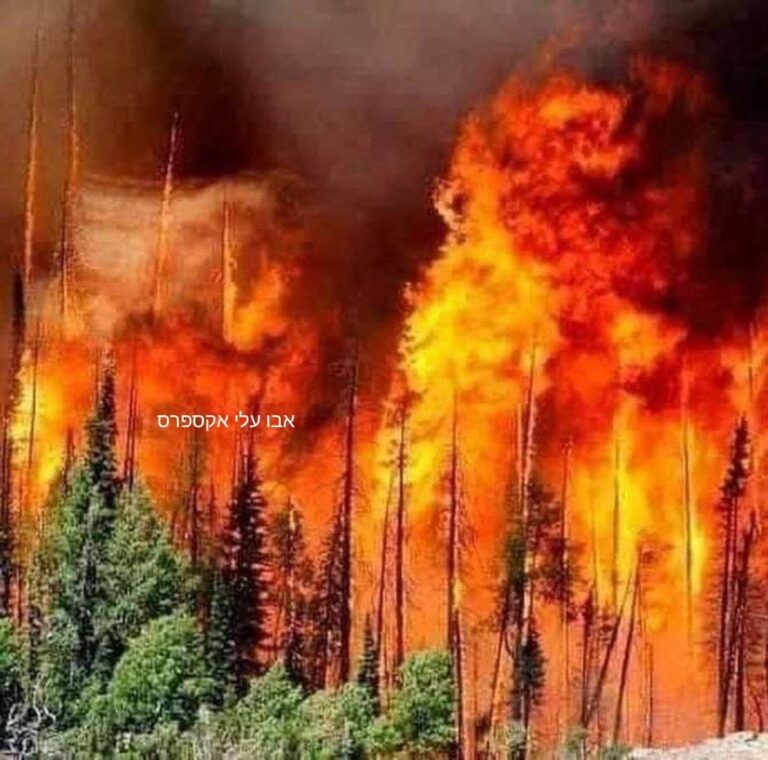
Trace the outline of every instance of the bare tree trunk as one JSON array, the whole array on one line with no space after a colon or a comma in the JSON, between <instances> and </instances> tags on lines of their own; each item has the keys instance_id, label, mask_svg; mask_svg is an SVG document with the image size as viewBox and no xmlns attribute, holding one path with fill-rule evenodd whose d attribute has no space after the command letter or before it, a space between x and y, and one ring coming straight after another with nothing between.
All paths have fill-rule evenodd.
<instances>
[{"instance_id":1,"label":"bare tree trunk","mask_svg":"<svg viewBox=\"0 0 768 760\"><path fill-rule=\"evenodd\" d=\"M159 219L154 278L153 307L153 315L158 316L162 309L167 292L167 280L170 250L169 246L171 215L171 204L173 195L175 178L175 166L179 140L179 113L175 110L172 120L165 166Z\"/></svg>"},{"instance_id":2,"label":"bare tree trunk","mask_svg":"<svg viewBox=\"0 0 768 760\"><path fill-rule=\"evenodd\" d=\"M42 19L42 0L38 0L37 17L32 63L29 104L27 136L27 154L24 201L24 242L23 265L23 281L25 293L29 293L32 278L35 232L39 136L40 54Z\"/></svg>"},{"instance_id":3,"label":"bare tree trunk","mask_svg":"<svg viewBox=\"0 0 768 760\"><path fill-rule=\"evenodd\" d=\"M79 148L76 69L76 0L70 0L68 26L67 101L68 135L68 167L64 187L62 206L59 261L60 312L62 333L67 336L70 314L71 284L70 280L74 256L74 208L79 167Z\"/></svg>"},{"instance_id":4,"label":"bare tree trunk","mask_svg":"<svg viewBox=\"0 0 768 760\"><path fill-rule=\"evenodd\" d=\"M447 549L446 556L446 579L447 587L446 610L446 642L448 650L452 653L457 687L456 721L457 731L456 757L462 758L464 751L463 670L460 623L460 615L457 603L456 588L458 584L460 543L459 531L460 527L459 459L458 446L458 413L454 399L454 408L449 476L449 503Z\"/></svg>"},{"instance_id":5,"label":"bare tree trunk","mask_svg":"<svg viewBox=\"0 0 768 760\"><path fill-rule=\"evenodd\" d=\"M399 429L397 459L397 499L395 533L395 654L394 666L397 671L404 660L405 646L405 536L406 504L405 481L406 455L406 435L407 413L406 402L403 400L399 412Z\"/></svg>"},{"instance_id":6,"label":"bare tree trunk","mask_svg":"<svg viewBox=\"0 0 768 760\"><path fill-rule=\"evenodd\" d=\"M494 728L496 723L498 700L502 675L503 655L505 648L505 640L508 630L512 611L511 600L511 577L507 569L502 590L502 601L495 650L489 710L489 728L486 740L486 752L490 754ZM522 412L518 406L514 435L516 467L514 492L519 499L520 483L522 476L522 465L523 433ZM508 487L510 502L512 499L512 489Z\"/></svg>"},{"instance_id":7,"label":"bare tree trunk","mask_svg":"<svg viewBox=\"0 0 768 760\"><path fill-rule=\"evenodd\" d=\"M354 346L350 375L347 390L346 428L344 446L344 469L341 510L341 590L339 672L339 678L342 683L349 679L351 664L352 592L352 528L355 485L355 433L358 385L358 360L357 345Z\"/></svg>"},{"instance_id":8,"label":"bare tree trunk","mask_svg":"<svg viewBox=\"0 0 768 760\"><path fill-rule=\"evenodd\" d=\"M466 739L465 732L465 714L464 707L465 695L464 678L463 647L461 621L459 609L454 610L452 629L454 634L451 650L454 656L454 663L456 678L456 721L457 733L456 756L457 760L462 760L465 756Z\"/></svg>"},{"instance_id":9,"label":"bare tree trunk","mask_svg":"<svg viewBox=\"0 0 768 760\"><path fill-rule=\"evenodd\" d=\"M693 527L693 497L691 467L689 427L687 416L687 412L684 407L682 414L682 463L683 517L684 558L684 574L686 609L686 633L689 650L693 647L693 559L692 535Z\"/></svg>"},{"instance_id":10,"label":"bare tree trunk","mask_svg":"<svg viewBox=\"0 0 768 760\"><path fill-rule=\"evenodd\" d=\"M736 580L736 609L734 631L732 637L734 650L735 668L735 686L734 727L735 731L743 731L746 723L746 668L747 664L746 651L746 638L748 623L749 564L756 531L756 515L752 513L749 528L744 531L742 549L740 557L741 561Z\"/></svg>"},{"instance_id":11,"label":"bare tree trunk","mask_svg":"<svg viewBox=\"0 0 768 760\"><path fill-rule=\"evenodd\" d=\"M721 589L718 628L719 632L718 637L718 736L724 736L729 706L729 697L731 685L731 672L729 664L731 645L729 630L732 613L733 558L735 538L737 503L738 498L730 498L725 501L726 514L725 519L725 538L723 554L723 565L721 577Z\"/></svg>"},{"instance_id":12,"label":"bare tree trunk","mask_svg":"<svg viewBox=\"0 0 768 760\"><path fill-rule=\"evenodd\" d=\"M34 459L34 452L36 437L36 430L38 406L38 387L39 359L41 343L41 323L38 317L32 345L32 380L30 404L30 418L28 434L28 441L26 462L25 495L29 498L33 479L32 474Z\"/></svg>"},{"instance_id":13,"label":"bare tree trunk","mask_svg":"<svg viewBox=\"0 0 768 760\"><path fill-rule=\"evenodd\" d=\"M235 266L232 239L231 211L225 188L225 196L223 202L222 219L221 258L220 264L221 272L221 302L220 327L222 338L229 343L232 337L232 324L236 295L236 287L233 276Z\"/></svg>"},{"instance_id":14,"label":"bare tree trunk","mask_svg":"<svg viewBox=\"0 0 768 760\"><path fill-rule=\"evenodd\" d=\"M639 561L635 570L635 579L631 605L631 609L628 624L628 629L620 673L618 696L615 713L612 739L614 744L618 743L620 737L622 714L633 641L635 625L636 614L638 603L638 595L640 572Z\"/></svg>"},{"instance_id":15,"label":"bare tree trunk","mask_svg":"<svg viewBox=\"0 0 768 760\"><path fill-rule=\"evenodd\" d=\"M570 622L569 618L570 582L569 548L568 511L571 444L568 440L563 447L563 466L560 505L561 509L560 520L560 565L561 581L563 585L560 612L561 639L562 651L561 697L560 701L563 712L562 729L567 727L569 714L570 680Z\"/></svg>"},{"instance_id":16,"label":"bare tree trunk","mask_svg":"<svg viewBox=\"0 0 768 760\"><path fill-rule=\"evenodd\" d=\"M587 594L583 610L582 639L580 691L580 723L586 727L587 715L589 707L589 699L591 683L591 654L593 646L593 628L595 620L596 610L594 599L594 591L591 587Z\"/></svg>"},{"instance_id":17,"label":"bare tree trunk","mask_svg":"<svg viewBox=\"0 0 768 760\"><path fill-rule=\"evenodd\" d=\"M655 708L655 674L654 651L653 645L649 642L647 646L647 698L645 747L652 747L654 742Z\"/></svg>"},{"instance_id":18,"label":"bare tree trunk","mask_svg":"<svg viewBox=\"0 0 768 760\"><path fill-rule=\"evenodd\" d=\"M449 501L448 528L446 560L446 589L447 593L446 604L446 644L449 651L454 647L456 639L456 633L454 629L456 605L456 590L458 567L459 541L459 511L460 507L458 459L457 422L457 412L454 405L451 452L449 471Z\"/></svg>"},{"instance_id":19,"label":"bare tree trunk","mask_svg":"<svg viewBox=\"0 0 768 760\"><path fill-rule=\"evenodd\" d=\"M137 362L135 346L132 359L131 377L128 402L128 416L126 430L126 440L123 473L123 481L128 491L133 491L136 473L136 444L138 429L138 405Z\"/></svg>"},{"instance_id":20,"label":"bare tree trunk","mask_svg":"<svg viewBox=\"0 0 768 760\"><path fill-rule=\"evenodd\" d=\"M613 464L614 494L612 513L612 538L611 561L611 607L615 613L618 603L619 573L619 567L621 535L621 486L620 477L621 455L620 441L618 432L614 431L614 460Z\"/></svg>"},{"instance_id":21,"label":"bare tree trunk","mask_svg":"<svg viewBox=\"0 0 768 760\"><path fill-rule=\"evenodd\" d=\"M514 665L512 697L512 718L516 721L523 721L525 709L525 696L522 689L520 668L523 646L528 640L531 621L530 610L532 602L531 579L531 568L529 496L533 448L533 438L535 419L535 395L534 391L536 360L536 348L534 344L531 353L523 433L522 462L519 500L520 508L520 528L523 550L523 569L522 592L518 601L516 618L519 622L516 629L513 651L513 661Z\"/></svg>"},{"instance_id":22,"label":"bare tree trunk","mask_svg":"<svg viewBox=\"0 0 768 760\"><path fill-rule=\"evenodd\" d=\"M387 557L389 540L389 518L392 482L390 479L390 486L388 490L382 527L380 550L379 571L376 612L376 624L375 633L377 662L383 670L383 648L386 592L387 584ZM386 681L382 678L382 686L386 686Z\"/></svg>"},{"instance_id":23,"label":"bare tree trunk","mask_svg":"<svg viewBox=\"0 0 768 760\"><path fill-rule=\"evenodd\" d=\"M602 695L613 654L618 638L620 628L629 594L630 588L632 588L632 577L627 582L622 601L614 622L609 640L608 645L604 654L594 691L590 697L589 704L583 722L583 728L587 728L595 714Z\"/></svg>"}]
</instances>

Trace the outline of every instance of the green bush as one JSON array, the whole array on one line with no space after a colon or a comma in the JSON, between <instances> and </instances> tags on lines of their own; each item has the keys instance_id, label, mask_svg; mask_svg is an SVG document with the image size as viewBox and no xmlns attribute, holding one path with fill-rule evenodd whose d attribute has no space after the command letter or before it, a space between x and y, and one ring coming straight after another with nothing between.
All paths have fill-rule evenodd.
<instances>
[{"instance_id":1,"label":"green bush","mask_svg":"<svg viewBox=\"0 0 768 760\"><path fill-rule=\"evenodd\" d=\"M443 651L426 651L410 656L401 667L399 676L400 686L394 697L389 717L375 722L369 731L368 746L373 754L385 754L403 750L412 753L430 753L448 751L456 739L455 718L455 691L452 659L448 653Z\"/></svg>"},{"instance_id":2,"label":"green bush","mask_svg":"<svg viewBox=\"0 0 768 760\"><path fill-rule=\"evenodd\" d=\"M193 619L183 612L155 619L145 626L137 637L129 642L127 650L118 663L105 696L96 700L90 720L110 722L116 732L151 732L157 725L176 723L183 729L193 724L200 706L211 698L213 685L206 671L201 637Z\"/></svg>"},{"instance_id":3,"label":"green bush","mask_svg":"<svg viewBox=\"0 0 768 760\"><path fill-rule=\"evenodd\" d=\"M0 619L0 721L2 721L0 730L4 734L7 721L11 708L21 699L22 693L21 681L22 677L22 650L13 627L9 619L4 617Z\"/></svg>"},{"instance_id":4,"label":"green bush","mask_svg":"<svg viewBox=\"0 0 768 760\"><path fill-rule=\"evenodd\" d=\"M631 750L629 747L619 744L608 746L601 749L599 755L600 760L623 760L629 757Z\"/></svg>"},{"instance_id":5,"label":"green bush","mask_svg":"<svg viewBox=\"0 0 768 760\"><path fill-rule=\"evenodd\" d=\"M248 693L236 705L221 716L219 733L223 745L232 745L242 748L243 756L262 758L280 758L295 757L299 740L301 718L300 709L303 697L301 690L291 681L282 663L276 663L264 676L252 680Z\"/></svg>"},{"instance_id":6,"label":"green bush","mask_svg":"<svg viewBox=\"0 0 768 760\"><path fill-rule=\"evenodd\" d=\"M313 694L301 705L300 752L301 756L315 758L319 760L331 760L335 758L359 758L364 756L364 747L368 730L374 717L374 703L367 687L354 683L348 683L336 692L324 691Z\"/></svg>"}]
</instances>

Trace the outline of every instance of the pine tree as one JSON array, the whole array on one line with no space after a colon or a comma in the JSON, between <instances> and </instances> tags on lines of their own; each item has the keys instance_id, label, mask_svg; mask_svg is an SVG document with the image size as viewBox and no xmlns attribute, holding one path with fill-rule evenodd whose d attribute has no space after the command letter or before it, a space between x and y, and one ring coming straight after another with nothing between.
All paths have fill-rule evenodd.
<instances>
[{"instance_id":1,"label":"pine tree","mask_svg":"<svg viewBox=\"0 0 768 760\"><path fill-rule=\"evenodd\" d=\"M374 636L370 616L366 615L364 631L363 650L358 672L357 680L359 684L367 689L369 693L374 706L374 711L378 714L380 707L380 682L378 656L378 650Z\"/></svg>"},{"instance_id":2,"label":"pine tree","mask_svg":"<svg viewBox=\"0 0 768 760\"><path fill-rule=\"evenodd\" d=\"M96 665L106 680L127 646L128 640L138 635L142 627L153 619L170 614L180 608L190 606L189 571L187 564L174 549L167 529L157 518L147 495L141 486L137 484L132 491L125 491L120 495L117 519L104 559L103 574L107 599L97 614L97 631L99 646Z\"/></svg>"},{"instance_id":3,"label":"pine tree","mask_svg":"<svg viewBox=\"0 0 768 760\"><path fill-rule=\"evenodd\" d=\"M54 700L64 721L70 716L85 684L92 675L99 644L98 617L109 601L105 572L109 544L114 531L118 485L115 445L116 435L115 410L115 368L110 356L102 369L95 409L86 425L86 450L74 476L71 489L57 510L57 524L53 530L55 576L51 591L51 629L46 646L49 677Z\"/></svg>"},{"instance_id":4,"label":"pine tree","mask_svg":"<svg viewBox=\"0 0 768 760\"><path fill-rule=\"evenodd\" d=\"M325 688L331 684L334 665L338 660L340 649L340 629L342 614L342 581L341 554L338 549L340 544L341 530L341 523L337 516L330 531L324 542L320 567L314 598L313 609L312 642L311 646L313 667L312 688L317 689Z\"/></svg>"},{"instance_id":5,"label":"pine tree","mask_svg":"<svg viewBox=\"0 0 768 760\"><path fill-rule=\"evenodd\" d=\"M229 693L235 690L235 643L232 637L234 625L232 599L222 568L215 567L212 572L209 609L204 628L204 638L205 654L209 671L218 691L217 700L220 704L226 701Z\"/></svg>"},{"instance_id":6,"label":"pine tree","mask_svg":"<svg viewBox=\"0 0 768 760\"><path fill-rule=\"evenodd\" d=\"M261 671L259 652L264 649L268 636L266 628L267 610L267 556L265 518L267 504L262 492L262 484L257 472L252 443L244 447L226 530L223 537L223 576L232 611L231 637L234 644L234 675L237 694L245 693L249 678Z\"/></svg>"}]
</instances>

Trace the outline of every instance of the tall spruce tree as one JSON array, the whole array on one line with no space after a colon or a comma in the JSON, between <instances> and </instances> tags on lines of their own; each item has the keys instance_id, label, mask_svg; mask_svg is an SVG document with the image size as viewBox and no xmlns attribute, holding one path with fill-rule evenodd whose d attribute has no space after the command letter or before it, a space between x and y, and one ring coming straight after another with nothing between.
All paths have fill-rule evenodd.
<instances>
[{"instance_id":1,"label":"tall spruce tree","mask_svg":"<svg viewBox=\"0 0 768 760\"><path fill-rule=\"evenodd\" d=\"M137 636L144 625L156 618L171 614L180 608L191 607L190 575L188 565L173 546L168 531L155 515L147 494L139 484L131 490L124 490L119 497L119 508L113 534L109 542L104 559L103 573L106 596L105 603L97 612L97 631L99 646L96 665L104 677L108 678L131 638Z\"/></svg>"},{"instance_id":2,"label":"tall spruce tree","mask_svg":"<svg viewBox=\"0 0 768 760\"><path fill-rule=\"evenodd\" d=\"M359 665L357 680L360 685L367 689L374 707L374 712L378 714L380 707L380 681L378 655L378 648L374 636L370 616L366 615L364 631L363 650Z\"/></svg>"},{"instance_id":3,"label":"tall spruce tree","mask_svg":"<svg viewBox=\"0 0 768 760\"><path fill-rule=\"evenodd\" d=\"M334 679L334 667L338 661L341 644L340 630L342 614L343 596L341 554L338 550L341 538L341 524L337 514L330 531L324 541L319 572L317 580L314 607L314 624L312 628L312 689L320 689L328 687Z\"/></svg>"},{"instance_id":4,"label":"tall spruce tree","mask_svg":"<svg viewBox=\"0 0 768 760\"><path fill-rule=\"evenodd\" d=\"M46 664L53 705L64 722L71 716L86 683L92 675L98 649L98 615L109 599L105 574L108 549L115 525L118 484L116 451L115 390L115 369L113 360L109 355L102 368L94 412L86 423L86 449L75 473L71 488L56 511L58 524L54 528L54 555L55 577L51 590L50 632L46 644Z\"/></svg>"},{"instance_id":5,"label":"tall spruce tree","mask_svg":"<svg viewBox=\"0 0 768 760\"><path fill-rule=\"evenodd\" d=\"M234 680L236 692L241 695L246 692L249 678L262 672L259 654L267 642L267 557L265 515L267 504L262 492L262 481L258 475L252 442L248 442L243 449L226 529L223 536L223 579L231 608L231 637L234 647Z\"/></svg>"},{"instance_id":6,"label":"tall spruce tree","mask_svg":"<svg viewBox=\"0 0 768 760\"><path fill-rule=\"evenodd\" d=\"M219 704L224 703L235 688L235 655L236 649L233 637L234 625L232 595L222 567L214 567L211 573L208 608L204 631L204 641L205 653L209 671L216 686L216 698Z\"/></svg>"}]
</instances>

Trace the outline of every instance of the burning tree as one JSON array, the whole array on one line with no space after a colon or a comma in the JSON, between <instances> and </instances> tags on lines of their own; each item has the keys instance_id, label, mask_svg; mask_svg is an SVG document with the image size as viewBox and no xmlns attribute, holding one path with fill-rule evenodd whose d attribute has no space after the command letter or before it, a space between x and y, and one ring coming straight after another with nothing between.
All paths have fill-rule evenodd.
<instances>
[{"instance_id":1,"label":"burning tree","mask_svg":"<svg viewBox=\"0 0 768 760\"><path fill-rule=\"evenodd\" d=\"M311 669L310 656L310 629L311 596L314 579L313 563L307 554L302 513L297 508L290 497L285 506L273 515L269 523L272 576L270 592L274 618L272 637L274 655L282 654L287 673L295 683L305 687L309 685Z\"/></svg>"},{"instance_id":2,"label":"burning tree","mask_svg":"<svg viewBox=\"0 0 768 760\"><path fill-rule=\"evenodd\" d=\"M747 641L754 638L754 622L749 614L753 607L750 603L753 581L750 577L750 563L753 556L758 535L755 510L746 509L745 498L748 492L751 458L749 429L746 417L740 417L734 430L728 467L721 489L719 512L721 517L718 556L720 567L717 592L715 598L717 610L717 735L724 735L729 717L732 715L734 730L745 729L749 653Z\"/></svg>"}]
</instances>

